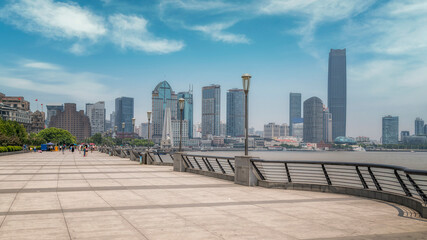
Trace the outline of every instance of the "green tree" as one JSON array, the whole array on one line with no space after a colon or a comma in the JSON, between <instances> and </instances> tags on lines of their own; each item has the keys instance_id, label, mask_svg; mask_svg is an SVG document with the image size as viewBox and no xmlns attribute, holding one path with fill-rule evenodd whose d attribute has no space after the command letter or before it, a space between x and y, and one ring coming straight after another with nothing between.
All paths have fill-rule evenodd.
<instances>
[{"instance_id":1,"label":"green tree","mask_svg":"<svg viewBox=\"0 0 427 240\"><path fill-rule=\"evenodd\" d=\"M17 146L22 145L27 142L28 138L28 135L26 131L25 127L17 122L8 120L9 121L5 121L1 119L0 120L0 144L4 146L10 145L14 145Z\"/></svg>"},{"instance_id":2,"label":"green tree","mask_svg":"<svg viewBox=\"0 0 427 240\"><path fill-rule=\"evenodd\" d=\"M60 145L64 144L68 145L76 143L76 137L72 135L69 131L62 129L55 128L51 127L53 128L48 128L43 130L38 133L38 136L42 138L47 142L51 142L56 144L60 144Z\"/></svg>"}]
</instances>

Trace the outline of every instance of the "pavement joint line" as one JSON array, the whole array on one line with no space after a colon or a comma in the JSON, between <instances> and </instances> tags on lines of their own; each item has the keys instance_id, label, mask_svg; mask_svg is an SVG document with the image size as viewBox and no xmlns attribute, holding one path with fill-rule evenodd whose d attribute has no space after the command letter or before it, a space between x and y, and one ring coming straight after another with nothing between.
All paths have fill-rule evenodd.
<instances>
[{"instance_id":1,"label":"pavement joint line","mask_svg":"<svg viewBox=\"0 0 427 240\"><path fill-rule=\"evenodd\" d=\"M64 213L63 208L61 201L59 197L58 191L56 191L56 195L59 205L61 209L61 211L66 227L69 238L70 239L72 239L68 223ZM59 179L61 166L59 166L58 169L57 182L56 189L58 190L59 183ZM65 156L63 154L63 158L61 162L61 164L64 160Z\"/></svg>"}]
</instances>

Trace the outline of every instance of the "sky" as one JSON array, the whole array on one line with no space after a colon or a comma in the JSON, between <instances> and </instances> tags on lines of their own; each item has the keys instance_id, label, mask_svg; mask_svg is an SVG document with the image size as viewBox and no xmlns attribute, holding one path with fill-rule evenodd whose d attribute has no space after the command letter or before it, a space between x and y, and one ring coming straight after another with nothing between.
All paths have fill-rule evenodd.
<instances>
[{"instance_id":1,"label":"sky","mask_svg":"<svg viewBox=\"0 0 427 240\"><path fill-rule=\"evenodd\" d=\"M106 101L107 114L114 110L114 99L122 96L133 97L135 101L135 115L137 123L146 122L146 112L151 110L151 92L160 81L167 80L175 92L186 91L192 85L194 94L194 122L201 122L201 87L212 84L221 84L221 120L226 120L226 90L233 88L242 88L241 74L248 73L252 75L249 97L249 125L260 131L268 122L289 123L289 92L301 92L303 101L315 95L327 105L328 52L332 49L347 49L347 136L367 136L378 140L381 136L381 118L386 115L399 116L400 130L414 131L414 121L417 116L427 120L427 13L427 1L407 0L386 1L382 0L232 0L61 0L2 0L0 6L0 92L14 96L19 95L30 101L32 110L41 109L40 104L74 102L82 110L87 102Z\"/></svg>"}]
</instances>

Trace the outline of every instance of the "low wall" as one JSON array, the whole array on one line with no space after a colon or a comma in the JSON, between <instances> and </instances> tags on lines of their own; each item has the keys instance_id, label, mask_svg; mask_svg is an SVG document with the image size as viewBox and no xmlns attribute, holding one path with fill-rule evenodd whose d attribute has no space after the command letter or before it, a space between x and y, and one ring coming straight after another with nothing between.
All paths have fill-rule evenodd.
<instances>
[{"instance_id":1,"label":"low wall","mask_svg":"<svg viewBox=\"0 0 427 240\"><path fill-rule=\"evenodd\" d=\"M5 152L0 153L0 156L3 156L12 155L26 153L31 152L28 150L21 150L21 151Z\"/></svg>"},{"instance_id":2,"label":"low wall","mask_svg":"<svg viewBox=\"0 0 427 240\"><path fill-rule=\"evenodd\" d=\"M234 176L230 175L226 175L221 173L211 172L195 169L187 168L186 167L185 171L188 172L197 174L206 176L211 177L222 179L235 182L234 181Z\"/></svg>"}]
</instances>

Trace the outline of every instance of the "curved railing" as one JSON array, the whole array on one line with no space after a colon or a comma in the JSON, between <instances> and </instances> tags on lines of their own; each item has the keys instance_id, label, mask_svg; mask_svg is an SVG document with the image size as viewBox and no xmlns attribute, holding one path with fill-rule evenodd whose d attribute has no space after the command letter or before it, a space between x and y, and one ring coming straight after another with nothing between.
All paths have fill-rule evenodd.
<instances>
[{"instance_id":1,"label":"curved railing","mask_svg":"<svg viewBox=\"0 0 427 240\"><path fill-rule=\"evenodd\" d=\"M235 161L234 157L211 156L201 155L186 154L182 154L182 158L187 168L205 171L234 176L235 170Z\"/></svg>"},{"instance_id":2,"label":"curved railing","mask_svg":"<svg viewBox=\"0 0 427 240\"><path fill-rule=\"evenodd\" d=\"M147 152L147 157L153 162L162 163L166 163L173 164L173 154L167 153L151 152Z\"/></svg>"},{"instance_id":3,"label":"curved railing","mask_svg":"<svg viewBox=\"0 0 427 240\"><path fill-rule=\"evenodd\" d=\"M275 161L256 159L250 159L259 180L277 183L295 183L321 185L344 187L376 191L406 196L406 197L422 201L425 207L427 204L427 171L419 170L414 170L392 165L360 163L338 162L297 161Z\"/></svg>"}]
</instances>

